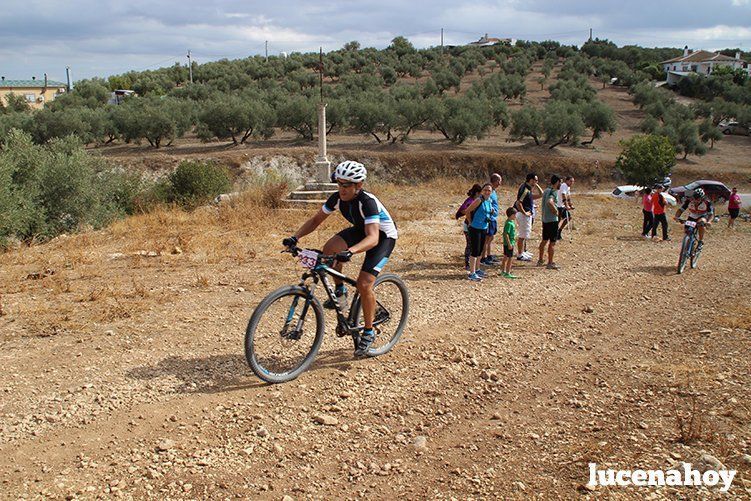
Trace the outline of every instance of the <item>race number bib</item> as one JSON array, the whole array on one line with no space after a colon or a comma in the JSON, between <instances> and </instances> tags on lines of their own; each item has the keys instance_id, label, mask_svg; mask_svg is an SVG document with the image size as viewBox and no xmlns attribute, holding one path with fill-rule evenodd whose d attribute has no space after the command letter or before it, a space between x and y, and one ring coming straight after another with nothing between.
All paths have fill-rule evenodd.
<instances>
[{"instance_id":1,"label":"race number bib","mask_svg":"<svg viewBox=\"0 0 751 501\"><path fill-rule=\"evenodd\" d=\"M686 221L685 224L686 228L687 227L693 228L697 226L696 222L692 221Z\"/></svg>"},{"instance_id":2,"label":"race number bib","mask_svg":"<svg viewBox=\"0 0 751 501\"><path fill-rule=\"evenodd\" d=\"M313 269L316 265L318 261L318 254L316 251L305 249L298 254L298 258L303 268L309 269Z\"/></svg>"}]
</instances>

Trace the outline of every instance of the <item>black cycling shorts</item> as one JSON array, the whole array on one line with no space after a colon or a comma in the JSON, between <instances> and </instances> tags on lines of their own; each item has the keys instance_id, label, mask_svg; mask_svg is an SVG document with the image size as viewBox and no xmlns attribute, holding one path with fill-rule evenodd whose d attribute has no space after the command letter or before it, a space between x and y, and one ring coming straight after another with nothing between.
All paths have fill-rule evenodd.
<instances>
[{"instance_id":1,"label":"black cycling shorts","mask_svg":"<svg viewBox=\"0 0 751 501\"><path fill-rule=\"evenodd\" d=\"M379 231L379 241L377 245L366 252L364 261L361 270L371 274L376 277L387 263L396 243L396 239L387 237L383 231ZM348 247L351 247L362 241L366 237L365 232L354 227L349 227L336 234L344 240Z\"/></svg>"},{"instance_id":2,"label":"black cycling shorts","mask_svg":"<svg viewBox=\"0 0 751 501\"><path fill-rule=\"evenodd\" d=\"M738 217L740 213L740 209L738 208L729 208L728 210L731 219L734 219Z\"/></svg>"},{"instance_id":3,"label":"black cycling shorts","mask_svg":"<svg viewBox=\"0 0 751 501\"><path fill-rule=\"evenodd\" d=\"M566 208L560 207L558 209L558 216L560 220L562 220L570 218L569 213L569 212Z\"/></svg>"}]
</instances>

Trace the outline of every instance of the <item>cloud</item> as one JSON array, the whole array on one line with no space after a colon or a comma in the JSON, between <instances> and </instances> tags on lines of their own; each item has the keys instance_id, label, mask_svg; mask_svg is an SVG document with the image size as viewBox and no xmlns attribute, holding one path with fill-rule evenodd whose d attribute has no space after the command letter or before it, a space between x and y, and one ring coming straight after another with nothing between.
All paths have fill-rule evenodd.
<instances>
[{"instance_id":1,"label":"cloud","mask_svg":"<svg viewBox=\"0 0 751 501\"><path fill-rule=\"evenodd\" d=\"M610 39L620 44L633 43L648 46L690 46L700 48L751 46L751 7L748 0L696 1L662 0L632 0L625 9L623 0L564 2L553 0L437 0L429 4L399 0L364 0L359 2L279 0L272 1L220 0L209 2L193 0L131 0L122 3L111 0L74 0L65 3L48 0L5 0L0 11L0 72L8 78L27 78L47 72L51 78L63 79L66 65L71 65L77 78L106 75L187 62L186 55L188 49L199 63L222 58L236 58L263 53L267 40L270 53L337 49L350 40L359 40L363 46L385 47L397 35L405 35L418 47L438 45L442 27L446 44L462 44L479 38L482 34L538 40L549 39L581 45L593 27L595 36Z\"/></svg>"}]
</instances>

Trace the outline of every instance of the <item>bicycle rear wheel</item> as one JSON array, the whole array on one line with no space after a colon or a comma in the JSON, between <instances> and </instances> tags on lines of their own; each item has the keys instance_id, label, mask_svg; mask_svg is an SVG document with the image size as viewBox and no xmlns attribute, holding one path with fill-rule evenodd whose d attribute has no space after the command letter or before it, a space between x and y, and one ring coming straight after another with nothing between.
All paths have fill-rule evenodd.
<instances>
[{"instance_id":1,"label":"bicycle rear wheel","mask_svg":"<svg viewBox=\"0 0 751 501\"><path fill-rule=\"evenodd\" d=\"M324 313L322 307L317 299L307 300L308 290L299 286L286 286L271 293L257 306L250 319L246 330L245 343L246 360L253 371L260 379L270 383L279 383L289 381L297 377L308 368L314 359L322 342L324 331ZM310 318L311 312L314 318Z\"/></svg>"},{"instance_id":2,"label":"bicycle rear wheel","mask_svg":"<svg viewBox=\"0 0 751 501\"><path fill-rule=\"evenodd\" d=\"M374 290L376 297L376 309L374 323L374 328L376 332L376 339L367 353L369 357L383 355L392 349L398 341L405 329L409 313L409 294L405 283L400 277L394 274L382 274L377 277L374 286ZM351 324L363 327L363 317L360 297L358 294L353 300L350 310L349 319Z\"/></svg>"},{"instance_id":3,"label":"bicycle rear wheel","mask_svg":"<svg viewBox=\"0 0 751 501\"><path fill-rule=\"evenodd\" d=\"M699 245L700 241L697 239L695 239L693 248L694 247L693 251L691 255L691 260L690 264L692 269L694 269L698 266L698 262L703 248L704 247Z\"/></svg>"},{"instance_id":4,"label":"bicycle rear wheel","mask_svg":"<svg viewBox=\"0 0 751 501\"><path fill-rule=\"evenodd\" d=\"M692 240L691 236L687 234L683 238L678 264L677 271L678 274L681 274L684 270L688 261L689 256L691 249Z\"/></svg>"}]
</instances>

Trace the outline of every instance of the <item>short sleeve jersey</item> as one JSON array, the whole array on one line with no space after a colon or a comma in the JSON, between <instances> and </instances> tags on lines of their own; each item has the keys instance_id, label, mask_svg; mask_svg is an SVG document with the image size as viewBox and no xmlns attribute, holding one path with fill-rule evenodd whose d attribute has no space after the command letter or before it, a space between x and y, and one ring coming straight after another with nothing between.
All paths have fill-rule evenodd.
<instances>
[{"instance_id":1,"label":"short sleeve jersey","mask_svg":"<svg viewBox=\"0 0 751 501\"><path fill-rule=\"evenodd\" d=\"M507 237L509 243L512 248L516 244L517 234L515 222L510 219L505 222L503 232Z\"/></svg>"},{"instance_id":2,"label":"short sleeve jersey","mask_svg":"<svg viewBox=\"0 0 751 501\"><path fill-rule=\"evenodd\" d=\"M396 226L388 211L375 196L361 189L351 201L344 201L340 200L338 192L332 194L322 207L323 213L330 214L338 209L342 214L346 220L350 222L354 227L364 232L365 225L375 223L379 223L381 231L389 238L397 239L398 235Z\"/></svg>"},{"instance_id":3,"label":"short sleeve jersey","mask_svg":"<svg viewBox=\"0 0 751 501\"><path fill-rule=\"evenodd\" d=\"M689 218L696 219L713 215L714 211L711 201L705 200L700 200L686 199L682 205L682 211L688 211Z\"/></svg>"},{"instance_id":4,"label":"short sleeve jersey","mask_svg":"<svg viewBox=\"0 0 751 501\"><path fill-rule=\"evenodd\" d=\"M532 212L533 210L533 200L532 196L531 189L526 183L523 183L518 190L517 199L521 204L525 211Z\"/></svg>"},{"instance_id":5,"label":"short sleeve jersey","mask_svg":"<svg viewBox=\"0 0 751 501\"><path fill-rule=\"evenodd\" d=\"M557 207L561 208L565 208L564 197L570 196L570 187L565 183L561 183L561 187L558 191L558 202Z\"/></svg>"},{"instance_id":6,"label":"short sleeve jersey","mask_svg":"<svg viewBox=\"0 0 751 501\"><path fill-rule=\"evenodd\" d=\"M741 205L741 198L739 194L735 193L736 194L731 194L728 206L729 209L740 209Z\"/></svg>"},{"instance_id":7,"label":"short sleeve jersey","mask_svg":"<svg viewBox=\"0 0 751 501\"><path fill-rule=\"evenodd\" d=\"M554 212L549 205L549 200L552 199L557 208L557 190L554 190L551 186L544 191L542 199L542 219L543 223L556 222L558 221L558 216L557 211Z\"/></svg>"},{"instance_id":8,"label":"short sleeve jersey","mask_svg":"<svg viewBox=\"0 0 751 501\"><path fill-rule=\"evenodd\" d=\"M496 215L498 214L499 210L499 206L498 195L496 191L492 190L490 197L491 205L493 210L494 210Z\"/></svg>"}]
</instances>

